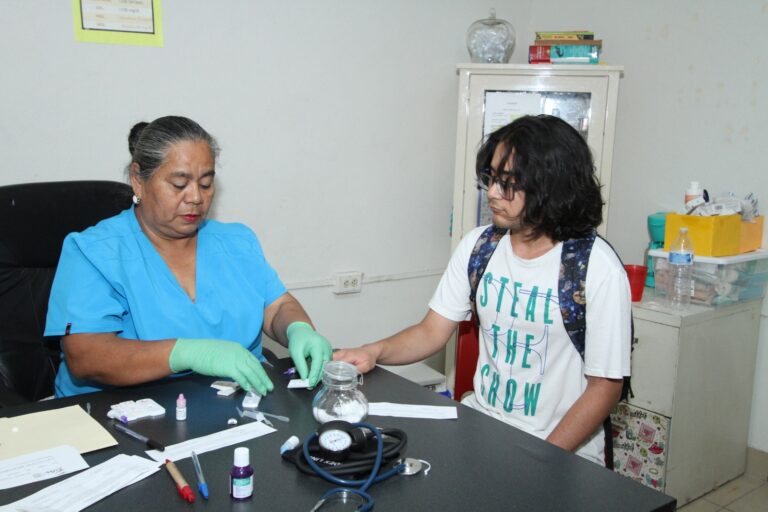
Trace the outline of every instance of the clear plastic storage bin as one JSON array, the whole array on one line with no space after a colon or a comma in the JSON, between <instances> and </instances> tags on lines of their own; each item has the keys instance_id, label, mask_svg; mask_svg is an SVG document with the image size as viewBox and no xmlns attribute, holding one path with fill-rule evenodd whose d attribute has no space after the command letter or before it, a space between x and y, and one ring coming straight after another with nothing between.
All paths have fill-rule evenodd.
<instances>
[{"instance_id":1,"label":"clear plastic storage bin","mask_svg":"<svg viewBox=\"0 0 768 512\"><path fill-rule=\"evenodd\" d=\"M695 256L693 270L694 292L691 303L716 307L744 300L763 298L768 280L768 251L758 250L748 253L723 257L711 257ZM652 259L657 297L665 297L669 269L668 252L659 250L649 250Z\"/></svg>"}]
</instances>

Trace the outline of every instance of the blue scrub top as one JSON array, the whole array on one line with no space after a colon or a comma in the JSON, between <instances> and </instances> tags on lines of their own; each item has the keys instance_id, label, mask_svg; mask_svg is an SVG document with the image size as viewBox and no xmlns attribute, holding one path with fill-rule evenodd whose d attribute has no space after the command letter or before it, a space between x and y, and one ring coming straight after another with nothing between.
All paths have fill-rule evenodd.
<instances>
[{"instance_id":1,"label":"blue scrub top","mask_svg":"<svg viewBox=\"0 0 768 512\"><path fill-rule=\"evenodd\" d=\"M261 358L261 337L264 309L287 290L265 258L257 237L249 228L241 224L226 224L211 220L203 221L198 232L196 272L196 302L192 301L179 284L168 266L141 229L132 207L80 233L72 233L66 237L50 295L45 334L49 336L82 333L116 333L120 338L152 341L173 338L214 338L237 342ZM73 377L63 359L56 380L56 397L101 390L107 386Z\"/></svg>"}]
</instances>

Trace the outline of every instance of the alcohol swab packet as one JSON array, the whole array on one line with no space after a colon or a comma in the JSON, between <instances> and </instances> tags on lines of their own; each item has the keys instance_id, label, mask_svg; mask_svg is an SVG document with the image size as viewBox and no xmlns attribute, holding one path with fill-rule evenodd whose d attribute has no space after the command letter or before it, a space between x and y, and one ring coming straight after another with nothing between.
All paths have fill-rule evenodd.
<instances>
[{"instance_id":1,"label":"alcohol swab packet","mask_svg":"<svg viewBox=\"0 0 768 512\"><path fill-rule=\"evenodd\" d=\"M290 389L309 388L309 383L308 379L291 379L288 383L287 388Z\"/></svg>"},{"instance_id":2,"label":"alcohol swab packet","mask_svg":"<svg viewBox=\"0 0 768 512\"><path fill-rule=\"evenodd\" d=\"M249 391L244 398L242 405L244 409L256 409L258 406L262 397L258 394L254 392Z\"/></svg>"},{"instance_id":3,"label":"alcohol swab packet","mask_svg":"<svg viewBox=\"0 0 768 512\"><path fill-rule=\"evenodd\" d=\"M220 380L214 381L211 385L211 387L217 389L217 395L225 396L229 396L236 392L240 387L239 383L232 381L227 381Z\"/></svg>"}]
</instances>

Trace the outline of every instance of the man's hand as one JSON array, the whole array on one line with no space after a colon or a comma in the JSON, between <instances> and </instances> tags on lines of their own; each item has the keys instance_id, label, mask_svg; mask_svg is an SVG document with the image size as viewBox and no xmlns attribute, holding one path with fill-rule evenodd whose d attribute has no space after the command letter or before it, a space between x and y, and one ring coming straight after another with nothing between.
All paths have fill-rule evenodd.
<instances>
[{"instance_id":1,"label":"man's hand","mask_svg":"<svg viewBox=\"0 0 768 512\"><path fill-rule=\"evenodd\" d=\"M375 367L379 355L375 349L370 345L366 345L358 348L348 349L341 349L333 353L333 360L338 361L344 361L355 365L360 373L367 373Z\"/></svg>"}]
</instances>

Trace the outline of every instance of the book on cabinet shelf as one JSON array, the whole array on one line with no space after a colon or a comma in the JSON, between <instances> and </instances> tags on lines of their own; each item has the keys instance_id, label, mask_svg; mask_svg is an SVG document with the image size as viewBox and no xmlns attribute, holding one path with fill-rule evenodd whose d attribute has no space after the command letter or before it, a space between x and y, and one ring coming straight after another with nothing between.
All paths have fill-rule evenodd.
<instances>
[{"instance_id":1,"label":"book on cabinet shelf","mask_svg":"<svg viewBox=\"0 0 768 512\"><path fill-rule=\"evenodd\" d=\"M602 40L594 38L594 32L585 30L574 30L570 31L535 31L536 38L529 48L528 60L529 64L598 64L602 47Z\"/></svg>"},{"instance_id":2,"label":"book on cabinet shelf","mask_svg":"<svg viewBox=\"0 0 768 512\"><path fill-rule=\"evenodd\" d=\"M563 39L536 39L533 43L533 45L540 46L565 45L592 45L602 47L602 40L589 40L569 39L571 40Z\"/></svg>"},{"instance_id":3,"label":"book on cabinet shelf","mask_svg":"<svg viewBox=\"0 0 768 512\"><path fill-rule=\"evenodd\" d=\"M536 39L578 40L594 40L594 34L592 31L578 30L573 31L539 31L535 32Z\"/></svg>"},{"instance_id":4,"label":"book on cabinet shelf","mask_svg":"<svg viewBox=\"0 0 768 512\"><path fill-rule=\"evenodd\" d=\"M599 63L600 46L596 45L531 45L529 48L528 63L533 64L595 64Z\"/></svg>"}]
</instances>

